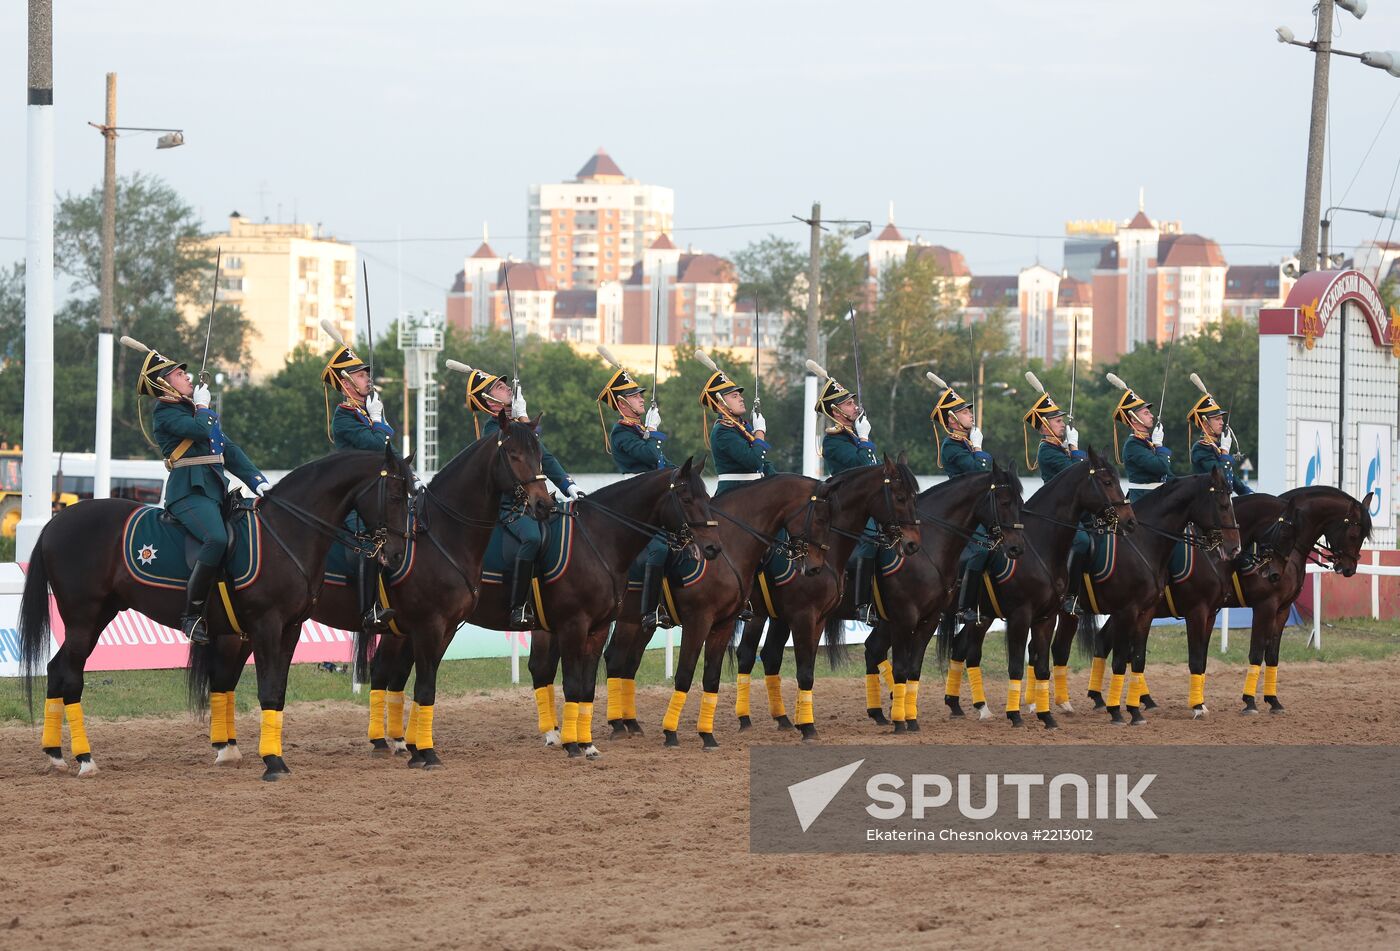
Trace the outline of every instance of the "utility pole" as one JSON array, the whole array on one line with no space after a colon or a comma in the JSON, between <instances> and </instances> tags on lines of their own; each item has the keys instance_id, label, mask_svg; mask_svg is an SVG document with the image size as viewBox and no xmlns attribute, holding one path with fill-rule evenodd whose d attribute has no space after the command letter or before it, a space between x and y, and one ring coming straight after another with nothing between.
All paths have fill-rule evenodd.
<instances>
[{"instance_id":1,"label":"utility pole","mask_svg":"<svg viewBox=\"0 0 1400 951\"><path fill-rule=\"evenodd\" d=\"M96 400L95 460L93 499L109 498L111 486L111 432L113 373L114 282L116 174L116 73L106 73L106 110L104 124L101 130L104 140L104 172L100 291L100 322L98 344L98 370Z\"/></svg>"},{"instance_id":2,"label":"utility pole","mask_svg":"<svg viewBox=\"0 0 1400 951\"><path fill-rule=\"evenodd\" d=\"M1300 273L1318 269L1318 242L1326 128L1334 0L1318 0L1317 9L1314 74L1307 159L1303 219L1299 261Z\"/></svg>"},{"instance_id":3,"label":"utility pole","mask_svg":"<svg viewBox=\"0 0 1400 951\"><path fill-rule=\"evenodd\" d=\"M810 221L809 280L807 311L807 352L810 358L825 366L824 339L820 333L821 227L821 202L813 202ZM813 414L804 430L803 449L803 474L813 478L820 478L818 447L822 438L820 417ZM818 380L809 373L804 380L804 409L816 405Z\"/></svg>"},{"instance_id":4,"label":"utility pole","mask_svg":"<svg viewBox=\"0 0 1400 951\"><path fill-rule=\"evenodd\" d=\"M51 462L53 435L53 304L54 149L52 43L52 0L28 0L26 235L24 433L22 471L22 509L16 535L16 561L28 561L38 536L51 515Z\"/></svg>"}]
</instances>

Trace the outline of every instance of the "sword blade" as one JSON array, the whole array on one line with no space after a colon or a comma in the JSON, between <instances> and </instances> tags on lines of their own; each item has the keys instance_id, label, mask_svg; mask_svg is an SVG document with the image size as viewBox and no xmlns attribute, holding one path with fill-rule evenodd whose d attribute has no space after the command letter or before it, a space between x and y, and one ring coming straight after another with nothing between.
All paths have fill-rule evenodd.
<instances>
[{"instance_id":1,"label":"sword blade","mask_svg":"<svg viewBox=\"0 0 1400 951\"><path fill-rule=\"evenodd\" d=\"M211 302L207 324L206 341L199 376L200 383L207 383L208 375L206 370L208 354L212 335L212 325L217 302L218 285L221 268L221 247L217 247L216 252L216 268Z\"/></svg>"},{"instance_id":2,"label":"sword blade","mask_svg":"<svg viewBox=\"0 0 1400 951\"><path fill-rule=\"evenodd\" d=\"M374 392L374 375L373 368L374 348L371 307L367 267L367 261L362 261L362 271L365 293L365 301L367 332L367 346L368 354L367 365L369 369L371 392Z\"/></svg>"},{"instance_id":3,"label":"sword blade","mask_svg":"<svg viewBox=\"0 0 1400 951\"><path fill-rule=\"evenodd\" d=\"M518 396L519 381L515 323L513 312L513 300L510 287L509 276L510 265L506 265L503 276L506 291L511 342L512 358L513 388Z\"/></svg>"}]
</instances>

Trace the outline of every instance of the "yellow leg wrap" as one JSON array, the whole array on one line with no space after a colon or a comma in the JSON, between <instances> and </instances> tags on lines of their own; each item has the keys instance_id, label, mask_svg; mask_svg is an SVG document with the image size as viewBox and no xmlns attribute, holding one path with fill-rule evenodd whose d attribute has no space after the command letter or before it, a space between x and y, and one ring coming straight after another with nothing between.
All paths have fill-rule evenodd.
<instances>
[{"instance_id":1,"label":"yellow leg wrap","mask_svg":"<svg viewBox=\"0 0 1400 951\"><path fill-rule=\"evenodd\" d=\"M592 744L593 741L591 727L593 716L593 702L582 702L578 704L577 719L577 726L578 742L582 744Z\"/></svg>"},{"instance_id":2,"label":"yellow leg wrap","mask_svg":"<svg viewBox=\"0 0 1400 951\"><path fill-rule=\"evenodd\" d=\"M1024 695L1026 704L1031 705L1035 703L1035 695L1038 682L1033 666L1027 664L1024 673Z\"/></svg>"},{"instance_id":3,"label":"yellow leg wrap","mask_svg":"<svg viewBox=\"0 0 1400 951\"><path fill-rule=\"evenodd\" d=\"M1127 695L1127 706L1132 707L1139 707L1142 693L1143 680L1140 675L1131 672L1129 675Z\"/></svg>"},{"instance_id":4,"label":"yellow leg wrap","mask_svg":"<svg viewBox=\"0 0 1400 951\"><path fill-rule=\"evenodd\" d=\"M698 723L698 732L703 734L714 733L714 718L719 698L718 692L713 693L705 692L702 696L700 713Z\"/></svg>"},{"instance_id":5,"label":"yellow leg wrap","mask_svg":"<svg viewBox=\"0 0 1400 951\"><path fill-rule=\"evenodd\" d=\"M1204 684L1205 676L1202 674L1192 674L1190 677L1190 685L1188 701L1192 707L1204 704Z\"/></svg>"},{"instance_id":6,"label":"yellow leg wrap","mask_svg":"<svg viewBox=\"0 0 1400 951\"><path fill-rule=\"evenodd\" d=\"M282 719L280 711L264 709L261 712L261 730L259 746L259 756L282 756Z\"/></svg>"},{"instance_id":7,"label":"yellow leg wrap","mask_svg":"<svg viewBox=\"0 0 1400 951\"><path fill-rule=\"evenodd\" d=\"M1245 680L1243 691L1244 696L1255 697L1256 691L1260 670L1260 665L1250 665Z\"/></svg>"},{"instance_id":8,"label":"yellow leg wrap","mask_svg":"<svg viewBox=\"0 0 1400 951\"><path fill-rule=\"evenodd\" d=\"M1110 706L1119 706L1122 698L1124 683L1124 675L1116 674L1112 674L1107 698L1105 703Z\"/></svg>"},{"instance_id":9,"label":"yellow leg wrap","mask_svg":"<svg viewBox=\"0 0 1400 951\"><path fill-rule=\"evenodd\" d=\"M1036 692L1035 699L1037 712L1046 713L1050 712L1050 681L1037 681L1035 686Z\"/></svg>"},{"instance_id":10,"label":"yellow leg wrap","mask_svg":"<svg viewBox=\"0 0 1400 951\"><path fill-rule=\"evenodd\" d=\"M985 704L986 699L980 667L969 667L966 671L972 698L973 704Z\"/></svg>"},{"instance_id":11,"label":"yellow leg wrap","mask_svg":"<svg viewBox=\"0 0 1400 951\"><path fill-rule=\"evenodd\" d=\"M781 675L765 675L765 683L771 716L777 718L786 714L782 693L781 680Z\"/></svg>"},{"instance_id":12,"label":"yellow leg wrap","mask_svg":"<svg viewBox=\"0 0 1400 951\"><path fill-rule=\"evenodd\" d=\"M812 690L803 690L799 689L797 697L795 725L814 724L813 694Z\"/></svg>"},{"instance_id":13,"label":"yellow leg wrap","mask_svg":"<svg viewBox=\"0 0 1400 951\"><path fill-rule=\"evenodd\" d=\"M566 744L578 742L578 703L566 701L564 705L561 732L561 742Z\"/></svg>"},{"instance_id":14,"label":"yellow leg wrap","mask_svg":"<svg viewBox=\"0 0 1400 951\"><path fill-rule=\"evenodd\" d=\"M228 698L225 692L210 692L210 707L209 734L211 743L220 744L227 742L226 708Z\"/></svg>"},{"instance_id":15,"label":"yellow leg wrap","mask_svg":"<svg viewBox=\"0 0 1400 951\"><path fill-rule=\"evenodd\" d=\"M419 708L417 702L412 702L410 707L405 738L406 744L412 746L416 747L417 741L417 727Z\"/></svg>"},{"instance_id":16,"label":"yellow leg wrap","mask_svg":"<svg viewBox=\"0 0 1400 951\"><path fill-rule=\"evenodd\" d=\"M609 677L606 681L606 718L610 722L622 719L623 702L621 682L621 678Z\"/></svg>"},{"instance_id":17,"label":"yellow leg wrap","mask_svg":"<svg viewBox=\"0 0 1400 951\"><path fill-rule=\"evenodd\" d=\"M1019 712L1021 704L1021 695L1022 681L1018 680L1009 680L1005 708L1006 712Z\"/></svg>"},{"instance_id":18,"label":"yellow leg wrap","mask_svg":"<svg viewBox=\"0 0 1400 951\"><path fill-rule=\"evenodd\" d=\"M965 665L965 661L950 661L945 683L945 695L959 697Z\"/></svg>"},{"instance_id":19,"label":"yellow leg wrap","mask_svg":"<svg viewBox=\"0 0 1400 951\"><path fill-rule=\"evenodd\" d=\"M735 715L739 717L750 716L751 712L750 700L751 674L737 674Z\"/></svg>"},{"instance_id":20,"label":"yellow leg wrap","mask_svg":"<svg viewBox=\"0 0 1400 951\"><path fill-rule=\"evenodd\" d=\"M433 715L434 715L433 705L425 705L417 708L417 728L415 745L419 751L433 748L434 743L432 732Z\"/></svg>"},{"instance_id":21,"label":"yellow leg wrap","mask_svg":"<svg viewBox=\"0 0 1400 951\"><path fill-rule=\"evenodd\" d=\"M226 729L227 739L231 741L236 740L237 736L236 721L236 691L226 691L227 702L225 707L226 713Z\"/></svg>"},{"instance_id":22,"label":"yellow leg wrap","mask_svg":"<svg viewBox=\"0 0 1400 951\"><path fill-rule=\"evenodd\" d=\"M74 757L90 753L90 745L86 733L81 702L66 704L64 710L68 724L71 750Z\"/></svg>"},{"instance_id":23,"label":"yellow leg wrap","mask_svg":"<svg viewBox=\"0 0 1400 951\"><path fill-rule=\"evenodd\" d=\"M44 748L62 748L62 724L64 705L62 698L50 698L45 701L44 722L41 743Z\"/></svg>"},{"instance_id":24,"label":"yellow leg wrap","mask_svg":"<svg viewBox=\"0 0 1400 951\"><path fill-rule=\"evenodd\" d=\"M1068 666L1055 666L1052 671L1055 693L1055 699L1057 703L1064 703L1069 701L1069 671Z\"/></svg>"},{"instance_id":25,"label":"yellow leg wrap","mask_svg":"<svg viewBox=\"0 0 1400 951\"><path fill-rule=\"evenodd\" d=\"M882 702L880 674L865 674L866 705L868 709L882 708Z\"/></svg>"},{"instance_id":26,"label":"yellow leg wrap","mask_svg":"<svg viewBox=\"0 0 1400 951\"><path fill-rule=\"evenodd\" d=\"M386 691L381 689L371 689L369 697L369 713L368 736L369 740L381 740L385 738Z\"/></svg>"},{"instance_id":27,"label":"yellow leg wrap","mask_svg":"<svg viewBox=\"0 0 1400 951\"><path fill-rule=\"evenodd\" d=\"M555 714L555 721L560 727L562 732L563 720L563 708L561 704L559 695L556 689L556 685L550 684L551 696L551 706Z\"/></svg>"},{"instance_id":28,"label":"yellow leg wrap","mask_svg":"<svg viewBox=\"0 0 1400 951\"><path fill-rule=\"evenodd\" d=\"M637 720L636 691L636 683L634 679L626 678L621 681L623 692L623 714L625 719Z\"/></svg>"},{"instance_id":29,"label":"yellow leg wrap","mask_svg":"<svg viewBox=\"0 0 1400 951\"><path fill-rule=\"evenodd\" d=\"M917 704L919 689L919 681L915 680L911 680L906 683L905 704L905 716L906 720L917 720L918 714L918 708Z\"/></svg>"},{"instance_id":30,"label":"yellow leg wrap","mask_svg":"<svg viewBox=\"0 0 1400 951\"><path fill-rule=\"evenodd\" d=\"M1103 689L1103 683L1106 665L1106 658L1095 657L1092 662L1089 679L1089 690L1095 692L1101 693Z\"/></svg>"},{"instance_id":31,"label":"yellow leg wrap","mask_svg":"<svg viewBox=\"0 0 1400 951\"><path fill-rule=\"evenodd\" d=\"M1145 672L1143 673L1138 673L1134 675L1141 695L1149 694L1150 692L1145 677Z\"/></svg>"},{"instance_id":32,"label":"yellow leg wrap","mask_svg":"<svg viewBox=\"0 0 1400 951\"><path fill-rule=\"evenodd\" d=\"M888 660L883 660L877 665L877 669L881 678L883 679L886 693L893 693L894 681L892 670L892 663Z\"/></svg>"},{"instance_id":33,"label":"yellow leg wrap","mask_svg":"<svg viewBox=\"0 0 1400 951\"><path fill-rule=\"evenodd\" d=\"M405 696L403 691L386 691L386 707L388 720L387 731L389 738L396 739L404 739L404 712Z\"/></svg>"},{"instance_id":34,"label":"yellow leg wrap","mask_svg":"<svg viewBox=\"0 0 1400 951\"><path fill-rule=\"evenodd\" d=\"M553 690L551 686L536 688L534 692L534 697L537 709L537 728L540 733L546 733L556 728L555 712L553 702Z\"/></svg>"},{"instance_id":35,"label":"yellow leg wrap","mask_svg":"<svg viewBox=\"0 0 1400 951\"><path fill-rule=\"evenodd\" d=\"M663 720L663 729L667 731L678 731L680 717L686 703L688 693L674 689Z\"/></svg>"},{"instance_id":36,"label":"yellow leg wrap","mask_svg":"<svg viewBox=\"0 0 1400 951\"><path fill-rule=\"evenodd\" d=\"M895 722L904 722L906 718L906 711L907 684L903 683L896 683L894 686L891 713L891 719Z\"/></svg>"},{"instance_id":37,"label":"yellow leg wrap","mask_svg":"<svg viewBox=\"0 0 1400 951\"><path fill-rule=\"evenodd\" d=\"M1264 667L1264 692L1265 696L1277 696L1277 685L1278 665L1273 665Z\"/></svg>"}]
</instances>

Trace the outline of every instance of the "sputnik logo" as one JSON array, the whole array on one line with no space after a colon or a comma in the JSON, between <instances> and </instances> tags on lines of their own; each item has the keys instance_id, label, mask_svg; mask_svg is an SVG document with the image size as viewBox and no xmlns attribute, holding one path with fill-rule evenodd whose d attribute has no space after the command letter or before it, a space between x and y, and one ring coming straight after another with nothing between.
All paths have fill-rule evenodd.
<instances>
[{"instance_id":1,"label":"sputnik logo","mask_svg":"<svg viewBox=\"0 0 1400 951\"><path fill-rule=\"evenodd\" d=\"M806 832L866 760L862 759L849 764L788 786L788 792L802 832Z\"/></svg>"}]
</instances>

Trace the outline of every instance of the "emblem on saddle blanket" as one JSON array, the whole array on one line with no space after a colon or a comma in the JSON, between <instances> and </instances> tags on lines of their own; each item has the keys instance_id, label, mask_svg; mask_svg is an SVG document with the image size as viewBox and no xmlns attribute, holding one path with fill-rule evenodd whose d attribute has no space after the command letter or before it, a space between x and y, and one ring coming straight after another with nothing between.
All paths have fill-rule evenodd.
<instances>
[{"instance_id":1,"label":"emblem on saddle blanket","mask_svg":"<svg viewBox=\"0 0 1400 951\"><path fill-rule=\"evenodd\" d=\"M184 528L172 519L163 518L164 509L152 506L142 506L131 513L123 527L121 548L126 569L137 582L154 587L185 590L190 572L186 554L199 546ZM233 545L224 566L225 575L236 590L252 584L257 578L260 569L261 527L255 518L244 516L235 519L230 526Z\"/></svg>"}]
</instances>

